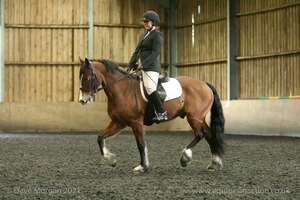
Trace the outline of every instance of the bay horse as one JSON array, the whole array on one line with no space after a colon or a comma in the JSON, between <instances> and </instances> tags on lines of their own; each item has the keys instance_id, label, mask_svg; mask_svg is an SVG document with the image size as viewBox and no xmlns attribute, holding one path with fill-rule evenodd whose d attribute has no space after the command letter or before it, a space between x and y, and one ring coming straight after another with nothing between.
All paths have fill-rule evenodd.
<instances>
[{"instance_id":1,"label":"bay horse","mask_svg":"<svg viewBox=\"0 0 300 200\"><path fill-rule=\"evenodd\" d=\"M132 78L131 74L112 61L106 59L96 60L83 59L79 58L81 63L79 76L80 84L78 102L84 105L91 103L94 96L98 91L103 90L107 97L107 111L111 121L107 126L99 135L97 141L100 148L100 152L105 161L111 166L115 167L117 162L114 154L109 151L105 143L106 139L117 134L127 126L131 127L135 137L140 155L140 164L134 168L134 172L149 172L149 164L145 139L145 125L143 124L144 116L146 111L147 103L143 100L139 86L140 80ZM222 168L222 162L221 157L224 152L226 146L225 142L224 129L225 121L221 103L217 92L213 85L184 76L175 77L179 82L182 88L182 94L180 97L164 102L163 105L168 114L168 121L177 117L186 118L194 133L194 138L182 151L180 162L182 167L186 167L192 158L192 148L204 137L210 146L211 154L211 162L207 168L213 170L218 170ZM210 126L206 123L205 118L209 111L211 112Z\"/></svg>"}]
</instances>

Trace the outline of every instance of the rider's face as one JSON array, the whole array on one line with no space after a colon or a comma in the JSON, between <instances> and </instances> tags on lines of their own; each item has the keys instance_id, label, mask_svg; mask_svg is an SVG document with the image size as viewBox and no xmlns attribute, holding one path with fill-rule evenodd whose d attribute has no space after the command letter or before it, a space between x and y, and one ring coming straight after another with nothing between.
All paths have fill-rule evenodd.
<instances>
[{"instance_id":1,"label":"rider's face","mask_svg":"<svg viewBox=\"0 0 300 200\"><path fill-rule=\"evenodd\" d=\"M148 21L144 21L144 27L147 31L151 30L153 26L153 22L150 20Z\"/></svg>"}]
</instances>

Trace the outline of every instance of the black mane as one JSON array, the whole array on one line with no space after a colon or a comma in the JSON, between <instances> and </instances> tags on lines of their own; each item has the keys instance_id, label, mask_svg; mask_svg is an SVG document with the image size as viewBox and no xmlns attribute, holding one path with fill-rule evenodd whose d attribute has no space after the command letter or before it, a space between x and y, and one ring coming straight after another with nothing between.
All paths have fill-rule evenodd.
<instances>
[{"instance_id":1,"label":"black mane","mask_svg":"<svg viewBox=\"0 0 300 200\"><path fill-rule=\"evenodd\" d=\"M124 74L127 74L126 70L125 70L122 68L118 66L118 64L113 61L112 61L108 59L92 59L89 61L94 62L100 62L104 64L106 68L107 72L109 72L113 74L115 74L116 71L118 71Z\"/></svg>"}]
</instances>

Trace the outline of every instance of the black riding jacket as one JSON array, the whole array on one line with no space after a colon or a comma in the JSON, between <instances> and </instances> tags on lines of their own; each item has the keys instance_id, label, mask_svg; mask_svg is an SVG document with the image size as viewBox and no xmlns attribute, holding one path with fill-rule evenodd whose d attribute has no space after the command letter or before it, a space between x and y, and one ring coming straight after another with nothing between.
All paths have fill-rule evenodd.
<instances>
[{"instance_id":1,"label":"black riding jacket","mask_svg":"<svg viewBox=\"0 0 300 200\"><path fill-rule=\"evenodd\" d=\"M139 42L129 62L129 67L131 68L135 68L138 58L140 58L142 63L143 69L145 71L154 71L160 73L161 69L161 65L159 61L158 57L160 53L163 42L163 37L161 32L156 29L153 29L148 35L145 39L144 37L146 36L147 32L146 32L140 37Z\"/></svg>"}]
</instances>

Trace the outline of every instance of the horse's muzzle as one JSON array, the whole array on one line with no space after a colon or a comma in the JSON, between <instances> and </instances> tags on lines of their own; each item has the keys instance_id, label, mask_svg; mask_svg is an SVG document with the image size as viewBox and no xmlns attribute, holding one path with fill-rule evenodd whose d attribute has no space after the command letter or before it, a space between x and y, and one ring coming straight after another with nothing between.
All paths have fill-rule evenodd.
<instances>
[{"instance_id":1,"label":"horse's muzzle","mask_svg":"<svg viewBox=\"0 0 300 200\"><path fill-rule=\"evenodd\" d=\"M91 101L89 98L87 101L81 100L77 101L83 105L88 105L92 102Z\"/></svg>"},{"instance_id":2,"label":"horse's muzzle","mask_svg":"<svg viewBox=\"0 0 300 200\"><path fill-rule=\"evenodd\" d=\"M78 100L78 102L82 104L83 105L88 105L92 102L93 98L94 97L90 96L84 97L81 92L80 92Z\"/></svg>"},{"instance_id":3,"label":"horse's muzzle","mask_svg":"<svg viewBox=\"0 0 300 200\"><path fill-rule=\"evenodd\" d=\"M83 105L84 105L88 103L83 100L82 100L77 101Z\"/></svg>"}]
</instances>

